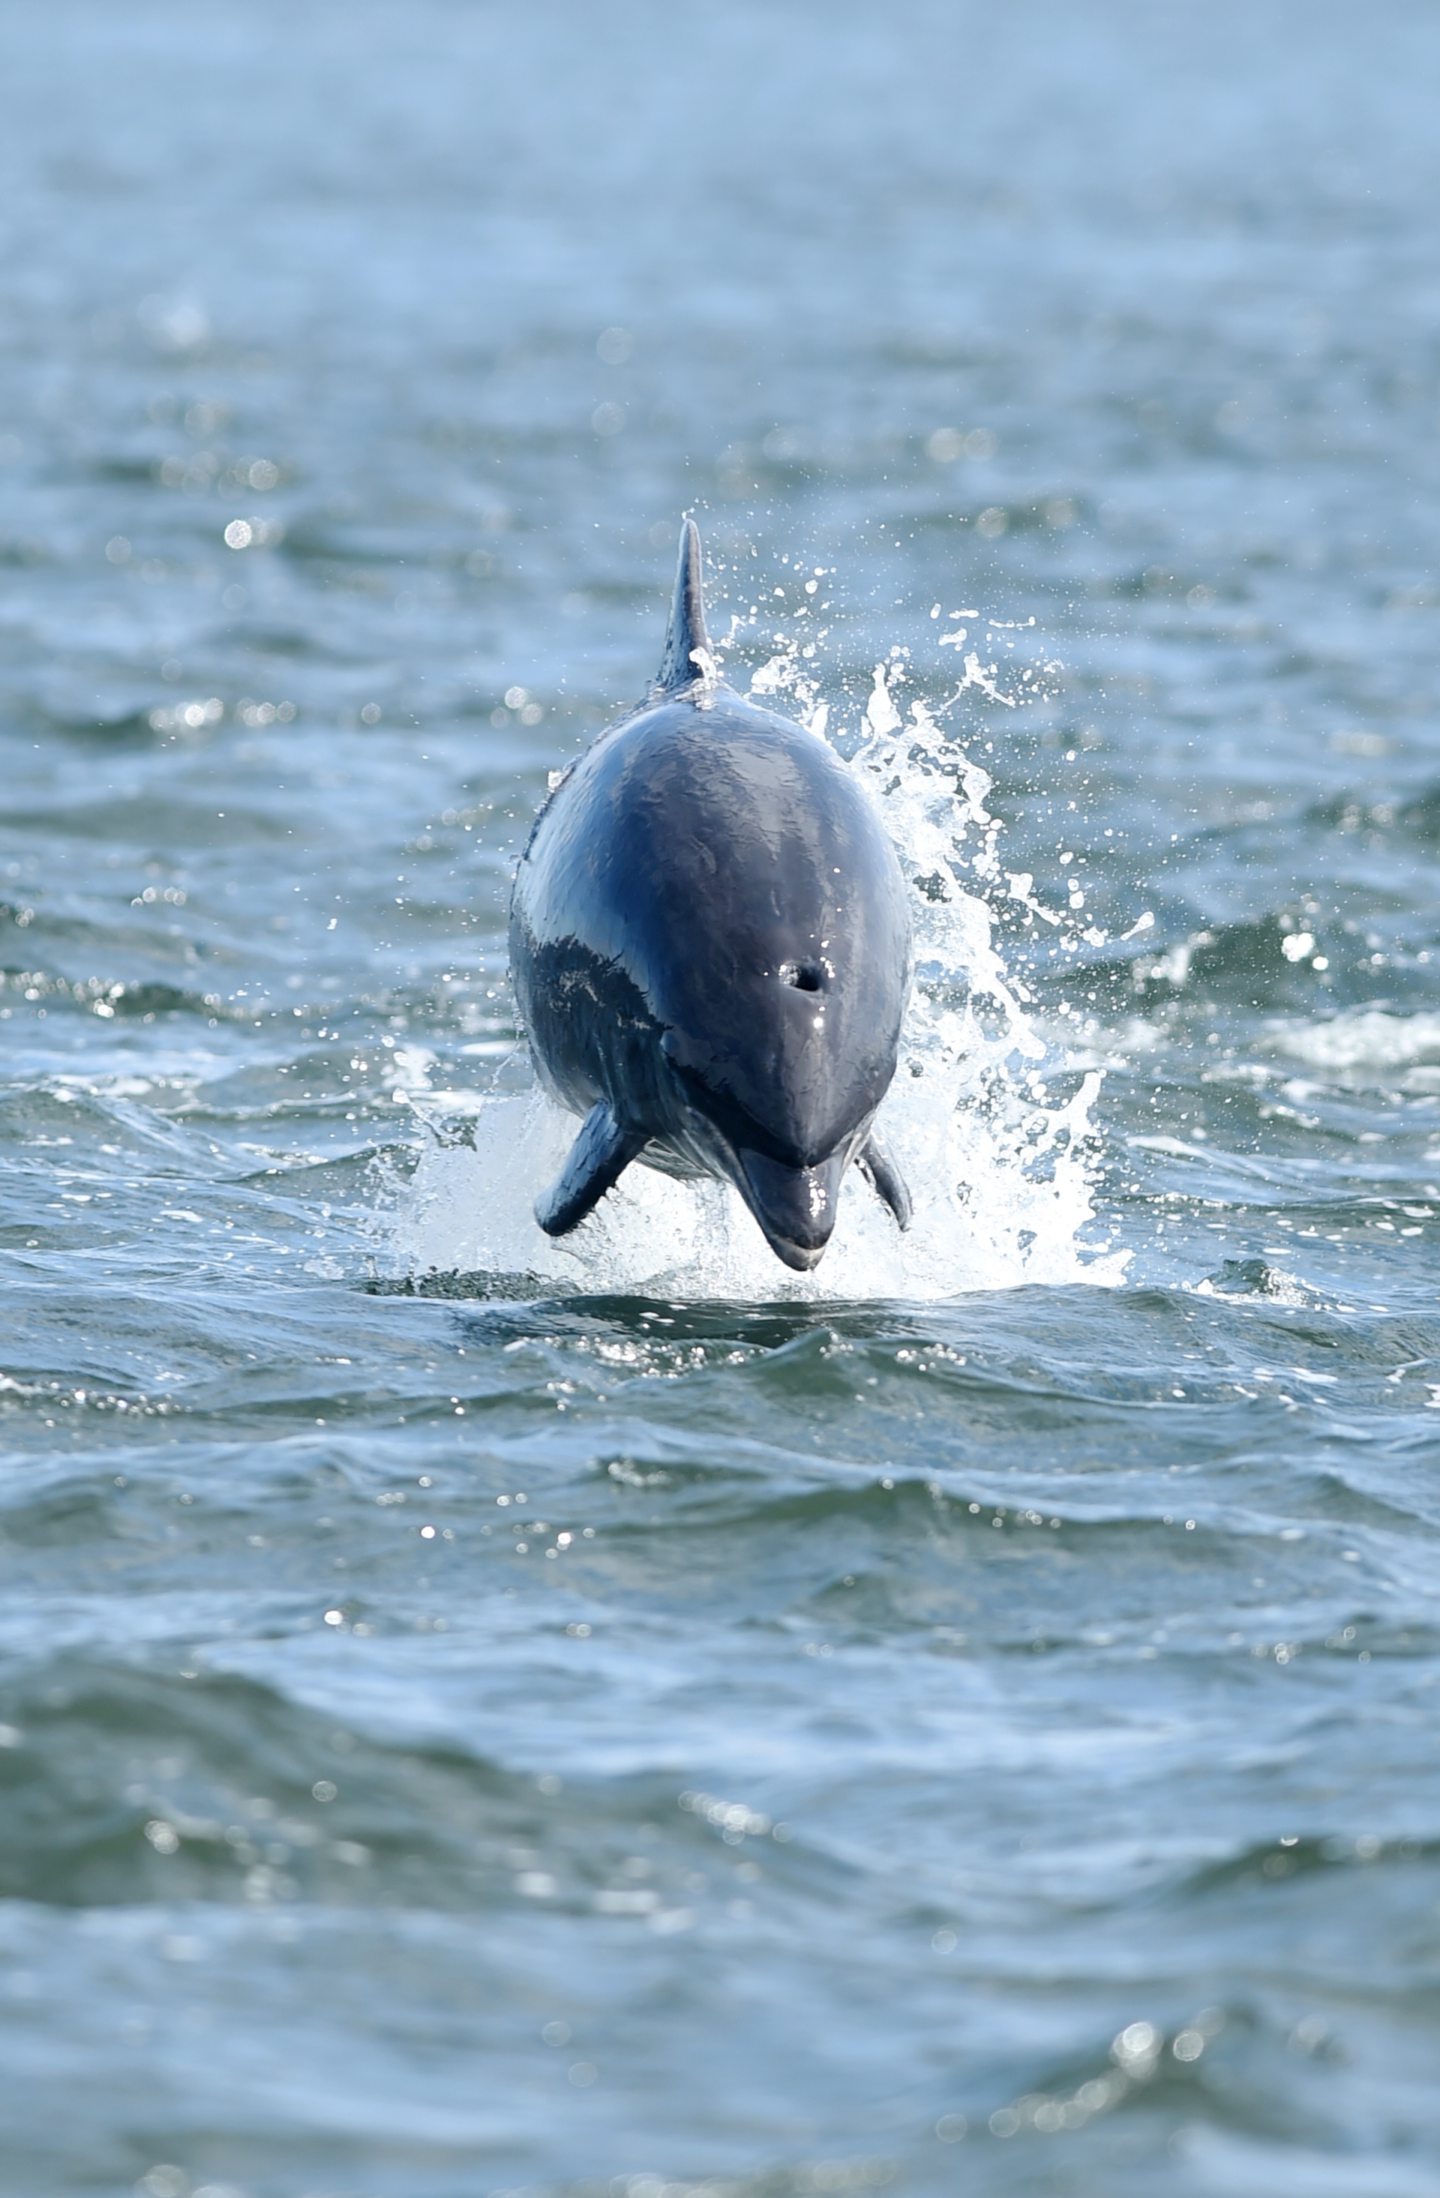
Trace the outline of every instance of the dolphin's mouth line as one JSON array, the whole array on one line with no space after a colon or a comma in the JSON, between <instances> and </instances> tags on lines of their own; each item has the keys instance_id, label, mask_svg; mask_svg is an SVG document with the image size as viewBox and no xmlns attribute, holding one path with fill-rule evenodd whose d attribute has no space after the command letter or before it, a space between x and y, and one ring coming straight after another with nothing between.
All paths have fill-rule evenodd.
<instances>
[{"instance_id":1,"label":"dolphin's mouth line","mask_svg":"<svg viewBox=\"0 0 1440 2198\"><path fill-rule=\"evenodd\" d=\"M841 1182L852 1155L846 1146L811 1166L773 1162L753 1152L728 1149L731 1179L773 1253L786 1265L799 1272L811 1272L818 1264L830 1242L836 1223Z\"/></svg>"},{"instance_id":2,"label":"dolphin's mouth line","mask_svg":"<svg viewBox=\"0 0 1440 2198\"><path fill-rule=\"evenodd\" d=\"M823 1256L833 1231L838 1180L826 1200L825 1233L821 1242L808 1244L789 1234L776 1217L768 1213L737 1149L707 1119L691 1109L691 1122L704 1125L697 1136L694 1127L683 1141L675 1139L668 1147L700 1174L717 1174L734 1189L774 1255L796 1272L812 1272ZM816 1172L797 1164L787 1170L798 1185ZM813 1209L803 1217L814 1224Z\"/></svg>"},{"instance_id":3,"label":"dolphin's mouth line","mask_svg":"<svg viewBox=\"0 0 1440 2198\"><path fill-rule=\"evenodd\" d=\"M795 1271L806 1273L813 1271L819 1264L828 1246L822 1245L809 1249L764 1229L762 1224L762 1232L770 1249L782 1262Z\"/></svg>"}]
</instances>

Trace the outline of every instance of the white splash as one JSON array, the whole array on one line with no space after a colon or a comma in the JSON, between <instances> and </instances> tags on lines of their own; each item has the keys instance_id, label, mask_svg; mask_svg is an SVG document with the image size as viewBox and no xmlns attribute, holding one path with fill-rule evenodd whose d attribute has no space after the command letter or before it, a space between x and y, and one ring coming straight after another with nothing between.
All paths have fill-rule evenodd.
<instances>
[{"instance_id":1,"label":"white splash","mask_svg":"<svg viewBox=\"0 0 1440 2198\"><path fill-rule=\"evenodd\" d=\"M998 859L999 824L986 808L991 780L921 701L896 704L907 674L900 652L878 669L849 766L877 803L915 893L916 983L895 1080L878 1122L911 1188L916 1218L905 1236L856 1171L847 1176L836 1234L816 1272L799 1276L777 1263L734 1191L718 1183L684 1183L633 1165L591 1218L564 1241L547 1240L533 1221L533 1197L557 1173L578 1125L535 1092L491 1096L466 1113L417 1107L427 1141L391 1226L384 1266L407 1277L462 1275L589 1294L623 1293L773 1300L931 1299L1028 1283L1119 1282L1125 1255L1086 1243L1093 1221L1093 1111L1100 1075L1067 1073L1035 1028L995 946L989 896L1029 902L1030 879L1007 878ZM780 650L753 678L752 693L786 696L791 709L823 737L825 719L805 651L777 633Z\"/></svg>"}]
</instances>

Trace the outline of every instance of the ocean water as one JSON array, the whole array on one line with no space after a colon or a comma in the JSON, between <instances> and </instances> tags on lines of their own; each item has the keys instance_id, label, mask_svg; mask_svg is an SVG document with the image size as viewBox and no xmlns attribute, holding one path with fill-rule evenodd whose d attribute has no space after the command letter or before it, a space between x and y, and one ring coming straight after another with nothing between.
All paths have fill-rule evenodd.
<instances>
[{"instance_id":1,"label":"ocean water","mask_svg":"<svg viewBox=\"0 0 1440 2198\"><path fill-rule=\"evenodd\" d=\"M940 2198L1430 2198L1440 2186L1440 914L1438 17L1422 5L896 6L339 0L53 0L0 26L0 2180L2 2198ZM857 1179L819 1272L782 1271L725 1196L636 1172L568 1246L541 1240L527 1211L567 1133L532 1097L505 982L507 880L547 781L654 673L681 510L701 520L728 676L819 725L874 792L914 882L922 977L889 1114L919 1208L903 1243Z\"/></svg>"}]
</instances>

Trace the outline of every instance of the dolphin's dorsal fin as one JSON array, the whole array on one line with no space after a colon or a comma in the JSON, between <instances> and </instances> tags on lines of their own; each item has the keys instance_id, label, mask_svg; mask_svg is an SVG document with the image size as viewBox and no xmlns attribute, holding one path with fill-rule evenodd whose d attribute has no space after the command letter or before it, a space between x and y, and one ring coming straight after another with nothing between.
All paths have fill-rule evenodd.
<instances>
[{"instance_id":1,"label":"dolphin's dorsal fin","mask_svg":"<svg viewBox=\"0 0 1440 2198\"><path fill-rule=\"evenodd\" d=\"M658 694L669 695L699 682L712 683L715 677L714 658L704 618L702 567L700 537L694 521L686 517L682 527L675 592L664 652L656 684Z\"/></svg>"}]
</instances>

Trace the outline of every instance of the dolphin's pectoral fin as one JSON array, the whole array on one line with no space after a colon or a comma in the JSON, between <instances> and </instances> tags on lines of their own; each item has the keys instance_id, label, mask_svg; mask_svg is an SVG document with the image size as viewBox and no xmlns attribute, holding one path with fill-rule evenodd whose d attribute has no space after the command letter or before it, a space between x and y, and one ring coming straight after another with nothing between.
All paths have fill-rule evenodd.
<instances>
[{"instance_id":1,"label":"dolphin's pectoral fin","mask_svg":"<svg viewBox=\"0 0 1440 2198\"><path fill-rule=\"evenodd\" d=\"M620 1127L607 1103L598 1103L586 1118L557 1181L535 1202L535 1217L542 1231L553 1237L563 1236L575 1228L594 1208L648 1141L644 1135Z\"/></svg>"},{"instance_id":2,"label":"dolphin's pectoral fin","mask_svg":"<svg viewBox=\"0 0 1440 2198\"><path fill-rule=\"evenodd\" d=\"M857 1156L856 1163L879 1197L890 1209L901 1231L909 1228L913 1213L911 1196L901 1174L878 1136L873 1131Z\"/></svg>"}]
</instances>

